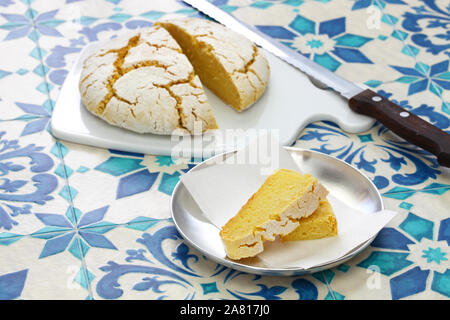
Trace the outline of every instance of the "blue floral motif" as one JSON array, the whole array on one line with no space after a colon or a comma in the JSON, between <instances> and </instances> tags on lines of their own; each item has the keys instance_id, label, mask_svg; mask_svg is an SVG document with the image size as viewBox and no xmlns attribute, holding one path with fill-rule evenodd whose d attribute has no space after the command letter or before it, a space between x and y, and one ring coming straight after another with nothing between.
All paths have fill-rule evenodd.
<instances>
[{"instance_id":1,"label":"blue floral motif","mask_svg":"<svg viewBox=\"0 0 450 320\"><path fill-rule=\"evenodd\" d=\"M424 253L422 257L426 258L428 263L435 261L438 265L439 263L440 265L441 261L445 261L449 260L445 257L447 254L446 252L442 252L440 248L428 248L427 250L423 250L423 254Z\"/></svg>"},{"instance_id":2,"label":"blue floral motif","mask_svg":"<svg viewBox=\"0 0 450 320\"><path fill-rule=\"evenodd\" d=\"M146 261L151 263L151 261L146 257L145 256L145 251L144 249L140 249L136 250L131 249L126 251L128 255L128 256L125 260L128 262L133 262L131 261L137 260Z\"/></svg>"},{"instance_id":3,"label":"blue floral motif","mask_svg":"<svg viewBox=\"0 0 450 320\"><path fill-rule=\"evenodd\" d=\"M85 27L80 30L79 33L87 37L87 40L91 42L93 41L97 41L98 39L98 34L102 32L109 31L117 31L121 29L122 29L122 25L120 23L112 22L105 22L107 23L102 23L94 26L92 27Z\"/></svg>"},{"instance_id":4,"label":"blue floral motif","mask_svg":"<svg viewBox=\"0 0 450 320\"><path fill-rule=\"evenodd\" d=\"M123 292L118 281L119 278L130 273L139 273L164 276L174 279L176 279L169 282L185 287L192 285L187 281L173 272L160 268L148 266L138 266L127 264L119 264L109 261L107 266L99 268L103 271L108 273L100 279L96 287L97 293L102 297L106 299L116 299L122 296ZM151 289L152 287L154 292L155 287L159 291L159 286L164 284L154 279L153 281L148 281L149 277L144 277L144 282L134 287L134 289L139 291ZM164 283L168 283L166 280Z\"/></svg>"},{"instance_id":5,"label":"blue floral motif","mask_svg":"<svg viewBox=\"0 0 450 320\"><path fill-rule=\"evenodd\" d=\"M383 248L388 248L400 250L408 250L407 244L415 243L394 228L385 227L381 230L376 238L372 243L372 247Z\"/></svg>"},{"instance_id":6,"label":"blue floral motif","mask_svg":"<svg viewBox=\"0 0 450 320\"><path fill-rule=\"evenodd\" d=\"M56 188L58 183L55 176L47 173L54 165L53 159L41 151L44 149L33 144L21 147L17 140L9 140L2 138L6 132L0 132L0 229L10 230L19 223L12 218L18 215L30 213L31 203L42 205L54 198L50 195ZM25 157L30 159L30 165L29 169L32 174L31 180L33 183L34 191L23 191L30 185L30 181L20 180L12 180L5 177L11 172L18 172L27 169L23 166L12 162L16 159Z\"/></svg>"},{"instance_id":7,"label":"blue floral motif","mask_svg":"<svg viewBox=\"0 0 450 320\"><path fill-rule=\"evenodd\" d=\"M357 266L368 269L374 266L378 267L381 274L388 276L393 274L413 264L414 263L406 259L408 255L407 253L391 252L377 251L373 251L368 258L361 262Z\"/></svg>"},{"instance_id":8,"label":"blue floral motif","mask_svg":"<svg viewBox=\"0 0 450 320\"><path fill-rule=\"evenodd\" d=\"M5 7L9 7L7 6L11 5L15 3L11 0L0 0L0 6Z\"/></svg>"},{"instance_id":9,"label":"blue floral motif","mask_svg":"<svg viewBox=\"0 0 450 320\"><path fill-rule=\"evenodd\" d=\"M171 195L174 188L178 182L180 178L181 174L179 172L175 172L171 175L166 173L163 173L161 180L161 182L158 188L159 191L164 193L168 195Z\"/></svg>"},{"instance_id":10,"label":"blue floral motif","mask_svg":"<svg viewBox=\"0 0 450 320\"><path fill-rule=\"evenodd\" d=\"M391 279L390 282L392 297L395 300L403 298L408 296L412 293L418 293L424 291L426 288L426 281L429 275L429 270L421 270L418 266L412 269Z\"/></svg>"},{"instance_id":11,"label":"blue floral motif","mask_svg":"<svg viewBox=\"0 0 450 320\"><path fill-rule=\"evenodd\" d=\"M34 237L47 240L39 257L40 259L63 252L67 250L76 258L81 259L88 251L90 247L109 249L117 249L111 241L106 238L103 234L116 227L114 224L103 221L103 219L109 207L106 206L83 214L75 208L70 207L65 215L56 214L36 213L35 216L46 226L32 234Z\"/></svg>"},{"instance_id":12,"label":"blue floral motif","mask_svg":"<svg viewBox=\"0 0 450 320\"><path fill-rule=\"evenodd\" d=\"M408 84L408 95L410 95L427 90L440 97L444 89L445 90L450 90L450 83L449 60L445 60L430 66L419 62L413 68L397 66L391 66L391 67L404 75L396 79L396 82Z\"/></svg>"},{"instance_id":13,"label":"blue floral motif","mask_svg":"<svg viewBox=\"0 0 450 320\"><path fill-rule=\"evenodd\" d=\"M134 29L150 27L153 25L153 22L152 22L145 20L132 20L125 23L125 27L128 29Z\"/></svg>"},{"instance_id":14,"label":"blue floral motif","mask_svg":"<svg viewBox=\"0 0 450 320\"><path fill-rule=\"evenodd\" d=\"M167 226L160 229L153 234L145 233L136 241L146 247L146 252L143 248L138 251L134 250L128 250L130 256L125 259L129 262L137 260L148 263L152 262L144 257L144 253L148 252L158 261L173 271L166 270L152 266L140 265L125 265L110 261L108 262L108 266L101 267L101 271L108 272L97 284L97 291L103 298L114 299L119 297L123 294L123 290L119 289L118 279L126 274L133 273L141 273L154 275L152 277L144 277L142 282L135 285L133 289L139 291L147 290L151 289L154 293L164 293L159 287L165 284L174 284L179 285L185 288L192 287L189 281L178 275L177 273L194 277L200 277L194 273L188 264L188 260L192 259L197 263L198 257L189 253L189 249L184 243L180 243L177 248L175 253L171 253L175 260L180 260L184 268L177 266L168 258L163 250L163 242L170 240L181 240L181 237L174 226ZM159 280L159 276L167 277L172 280Z\"/></svg>"},{"instance_id":15,"label":"blue floral motif","mask_svg":"<svg viewBox=\"0 0 450 320\"><path fill-rule=\"evenodd\" d=\"M123 264L116 261L109 261L99 269L106 273L99 280L96 287L97 293L102 297L108 299L116 299L122 297L125 291L121 288L120 281L121 277L132 274L136 276L143 275L140 281L133 285L133 290L140 291L150 291L155 294L151 299L163 299L170 296L165 291L165 284L168 290L171 287L187 299L193 299L196 294L194 283L200 284L204 296L216 293L223 293L219 286L223 286L231 297L244 300L257 297L267 299L280 299L290 288L289 284L285 285L269 285L264 282L265 278L258 275L253 275L231 269L219 264L213 265L212 272L205 270L205 265L198 262L206 262L207 258L199 255L186 245L174 226L170 224L161 226L152 231L143 233L135 242L144 245L144 249L133 249L127 250L128 255L125 259L129 264ZM298 299L317 299L319 289L311 282L301 277L292 281L292 287L298 295ZM241 282L244 280L255 286L256 290L240 291L234 289L233 282ZM152 260L146 257L151 254Z\"/></svg>"},{"instance_id":16,"label":"blue floral motif","mask_svg":"<svg viewBox=\"0 0 450 320\"><path fill-rule=\"evenodd\" d=\"M175 171L171 174L162 171L166 168L170 168L176 165L173 159L168 156L157 156L152 164L152 168L147 168L145 165L144 155L140 154L127 153L109 150L118 156L112 156L105 161L96 166L94 169L119 178L116 195L116 199L127 197L144 192L149 191L160 177L158 188L159 191L170 196L175 186L178 182L182 173L184 173L194 166L193 162L186 164L187 168L182 168Z\"/></svg>"},{"instance_id":17,"label":"blue floral motif","mask_svg":"<svg viewBox=\"0 0 450 320\"><path fill-rule=\"evenodd\" d=\"M193 270L188 267L188 260L191 258L196 261L198 261L198 258L194 256L188 254L188 249L186 245L180 243L181 248L177 248L175 255L176 258L182 262L183 266L187 267L188 269L182 268L176 265L164 254L162 246L162 242L166 240L181 240L181 237L174 226L168 226L160 229L152 235L148 233L144 233L141 238L138 239L137 242L143 244L147 249L158 261L162 263L166 266L175 271L194 277L198 277L199 276L188 270Z\"/></svg>"},{"instance_id":18,"label":"blue floral motif","mask_svg":"<svg viewBox=\"0 0 450 320\"><path fill-rule=\"evenodd\" d=\"M167 156L156 156L156 160L155 161L160 167L165 166L169 167L170 166L175 164L175 163L171 157Z\"/></svg>"},{"instance_id":19,"label":"blue floral motif","mask_svg":"<svg viewBox=\"0 0 450 320\"><path fill-rule=\"evenodd\" d=\"M144 192L149 190L155 182L159 174L160 173L150 173L147 169L143 169L145 170L138 171L120 179L117 190L117 195L116 199L121 199L121 198Z\"/></svg>"},{"instance_id":20,"label":"blue floral motif","mask_svg":"<svg viewBox=\"0 0 450 320\"><path fill-rule=\"evenodd\" d=\"M118 31L125 27L132 30L135 29L149 27L153 25L153 21L162 17L166 13L155 11L150 11L139 15L144 19L135 19L130 15L119 13L108 17L110 21L95 24L98 19L93 17L83 16L79 17L76 21L80 23L84 27L77 31L82 36L75 39L70 39L70 45L68 46L57 45L51 49L51 53L45 59L46 65L51 68L48 75L49 80L54 84L58 85L62 85L68 73L66 69L67 65L65 60L67 55L78 53L86 43L99 40L100 34L104 32L113 31Z\"/></svg>"},{"instance_id":21,"label":"blue floral motif","mask_svg":"<svg viewBox=\"0 0 450 320\"><path fill-rule=\"evenodd\" d=\"M313 149L340 158L367 174L386 197L403 201L399 207L409 211L397 227L384 227L372 243L372 251L356 267L375 270L386 278L393 299L418 298L430 291L449 298L450 271L449 267L450 217L440 221L410 212L417 205L404 200L419 192L439 196L450 190L442 170L431 154L406 142L393 137L385 127L377 122L370 131L355 135L346 134L330 121L311 123L303 132L299 140ZM116 184L116 201L146 192L158 192L171 195L182 174L189 171L201 158L182 165L168 157L153 157L112 150L106 160L89 168L77 165L72 169L60 164L55 166L54 160L39 145L22 145L20 140L8 140L0 128L0 246L10 246L26 236L42 240L39 260L67 252L82 261L92 247L117 251L117 244L108 232L118 226L105 220L108 206L84 213L71 206L65 214L47 213L46 206L53 198L53 193L58 187L57 175L67 179L75 172L95 172L109 176ZM272 10L277 6L298 15L283 25L262 22L257 27L265 33L331 70L335 71L348 63L371 64L378 57L370 55L368 44L378 40L349 32L355 11L373 6L381 10L383 22L395 27L391 37L417 45L402 44L412 51L407 55L418 60L413 64L390 63L393 76L390 81L369 80L365 83L374 88L393 81L409 95L418 98L431 94L441 98L442 106L427 102L411 106L408 100L393 101L450 134L450 106L445 100L446 90L450 90L449 61L443 58L450 55L449 7L437 0L420 0L422 5L412 5L405 0L354 0L348 6L353 12L338 12L326 21L311 18L304 9L305 0L252 1L244 5L236 5L228 0L209 0L231 14L243 7L252 10ZM87 289L94 276L98 281L94 289L101 298L115 299L139 292L156 299L170 298L176 291L187 300L203 294L202 298L273 299L293 298L304 299L318 299L318 289L314 283L302 277L273 282L273 278L251 275L216 264L190 248L170 223L160 227L161 220L138 217L121 227L141 232L135 241L140 248L125 249L124 261L106 261L95 276L83 267L74 280ZM76 28L74 38L64 39L61 34L64 21L58 19L59 10L38 12L33 9L34 3L27 1L0 0L0 8L8 8L0 14L0 30L9 46L29 40L37 46L29 55L45 65L22 67L16 70L4 66L0 71L0 80L6 82L17 77L39 76L42 82L37 89L47 95L53 87L62 85L68 73L69 61L91 42L113 36L118 32L152 26L154 21L160 19L167 12L152 10L135 15L118 6L122 0L104 0L116 11L105 18L82 16L70 21ZM23 112L13 120L23 123L23 130L17 135L30 139L36 134L47 130L54 102L50 99L41 105L21 102L13 102ZM21 299L27 279L32 273L22 267L0 275L0 299ZM16 234L21 218L32 218L45 226L30 235ZM329 270L311 276L323 284L328 284L341 272L348 272L344 267L338 267L336 272ZM181 8L174 13L188 16L205 17L179 0ZM419 47L437 58L429 62L417 57ZM330 289L324 299L341 299L346 297ZM67 184L59 195L66 196L77 191ZM53 37L53 48L40 48L49 43L38 38ZM380 34L377 38L387 44L390 40L388 34ZM64 0L69 8L84 0ZM394 17L386 13L389 9L404 13ZM380 90L379 94L392 98L391 94ZM30 9L17 12L13 4L21 11L24 4ZM62 147L57 156L64 156L66 152ZM333 0L314 0L325 4ZM157 225L154 232L146 231ZM135 279L131 286L128 279Z\"/></svg>"},{"instance_id":22,"label":"blue floral motif","mask_svg":"<svg viewBox=\"0 0 450 320\"><path fill-rule=\"evenodd\" d=\"M444 295L448 298L450 297L449 291L448 286L449 288L450 278L450 270L447 270L447 271L443 273L435 272L434 275L433 281L431 287L432 290L436 292L440 293Z\"/></svg>"},{"instance_id":23,"label":"blue floral motif","mask_svg":"<svg viewBox=\"0 0 450 320\"><path fill-rule=\"evenodd\" d=\"M156 180L159 174L160 173L151 173L141 165L142 159L142 155L137 158L121 157L112 156L104 162L95 167L96 170L115 176L121 176L127 173L127 175L119 179L117 191L117 199L143 192L149 190Z\"/></svg>"},{"instance_id":24,"label":"blue floral motif","mask_svg":"<svg viewBox=\"0 0 450 320\"><path fill-rule=\"evenodd\" d=\"M105 162L103 162L94 169L115 176L120 176L127 173L140 169L145 168L145 167L141 165L142 159L127 158L121 157L112 157L108 158Z\"/></svg>"},{"instance_id":25,"label":"blue floral motif","mask_svg":"<svg viewBox=\"0 0 450 320\"><path fill-rule=\"evenodd\" d=\"M13 73L5 70L0 70L0 79L1 79L7 76L12 74Z\"/></svg>"},{"instance_id":26,"label":"blue floral motif","mask_svg":"<svg viewBox=\"0 0 450 320\"><path fill-rule=\"evenodd\" d=\"M201 286L203 290L203 294L206 295L212 293L219 292L216 282L211 282L209 283L201 283Z\"/></svg>"},{"instance_id":27,"label":"blue floral motif","mask_svg":"<svg viewBox=\"0 0 450 320\"><path fill-rule=\"evenodd\" d=\"M3 275L0 275L0 300L10 300L18 298L22 293L28 273L28 268L23 270Z\"/></svg>"},{"instance_id":28,"label":"blue floral motif","mask_svg":"<svg viewBox=\"0 0 450 320\"><path fill-rule=\"evenodd\" d=\"M438 166L434 163L430 166L418 157L410 153L411 150L403 147L401 144L392 142L386 141L391 146L381 145L376 145L387 153L391 151L401 155L403 160L405 158L416 167L416 171L412 173L400 174L395 174L391 176L392 181L398 184L407 186L416 185L421 183L429 179L429 178L436 179L437 175L441 173L441 171L432 168ZM388 159L386 159L386 162L391 162L391 167L400 169L398 158L392 156Z\"/></svg>"},{"instance_id":29,"label":"blue floral motif","mask_svg":"<svg viewBox=\"0 0 450 320\"><path fill-rule=\"evenodd\" d=\"M0 29L10 30L4 40L11 40L24 37L28 35L32 40L36 40L41 35L57 37L62 37L61 33L55 28L63 22L63 20L55 19L55 16L58 12L58 10L54 10L38 14L34 10L30 9L23 15L17 14L1 14L8 22L0 26Z\"/></svg>"},{"instance_id":30,"label":"blue floral motif","mask_svg":"<svg viewBox=\"0 0 450 320\"><path fill-rule=\"evenodd\" d=\"M333 71L338 69L342 62L353 63L363 63L370 64L373 62L363 54L359 49L373 39L349 33L345 33L346 29L346 19L343 17L325 21L318 23L298 14L289 26L295 33L283 27L273 26L258 25L257 28L268 35L277 39L283 40L282 43L296 50L316 62Z\"/></svg>"},{"instance_id":31,"label":"blue floral motif","mask_svg":"<svg viewBox=\"0 0 450 320\"><path fill-rule=\"evenodd\" d=\"M299 296L300 301L301 300L316 300L318 296L318 291L315 285L310 282L310 281L303 279L297 279L292 282L292 287L296 292Z\"/></svg>"},{"instance_id":32,"label":"blue floral motif","mask_svg":"<svg viewBox=\"0 0 450 320\"><path fill-rule=\"evenodd\" d=\"M260 288L259 290L252 292L245 292L228 289L227 290L233 297L242 300L246 300L253 299L254 296L266 299L275 300L281 299L281 295L291 287L298 295L298 300L316 300L318 296L318 288L311 282L302 278L294 280L290 286L272 286L270 287L262 283L255 283L259 280L264 280L264 277L255 274L252 279L256 286ZM223 283L225 284L242 276L248 276L248 274L231 269L223 266L217 265L216 269L217 271L210 277L213 277L225 272L227 273L224 278ZM321 278L325 276L322 272L316 273L318 279L323 282ZM331 283L333 277L328 277L328 282Z\"/></svg>"},{"instance_id":33,"label":"blue floral motif","mask_svg":"<svg viewBox=\"0 0 450 320\"><path fill-rule=\"evenodd\" d=\"M192 254L189 254L189 247L183 243L177 247L176 252L172 253L172 256L174 260L179 260L185 268L189 269L189 270L193 271L191 267L189 267L189 262L188 264L189 259L191 259L195 261L193 262L198 262L199 260L197 256Z\"/></svg>"},{"instance_id":34,"label":"blue floral motif","mask_svg":"<svg viewBox=\"0 0 450 320\"><path fill-rule=\"evenodd\" d=\"M450 247L450 218L441 221L440 227L438 235L438 241L443 240L447 241L447 243Z\"/></svg>"},{"instance_id":35,"label":"blue floral motif","mask_svg":"<svg viewBox=\"0 0 450 320\"><path fill-rule=\"evenodd\" d=\"M40 132L47 129L50 119L51 115L51 111L47 103L42 106L38 105L18 102L14 103L25 113L13 120L19 120L27 122L27 123L22 132L21 136L29 135Z\"/></svg>"},{"instance_id":36,"label":"blue floral motif","mask_svg":"<svg viewBox=\"0 0 450 320\"><path fill-rule=\"evenodd\" d=\"M55 69L58 68L62 68L66 66L65 56L70 54L77 53L81 50L81 48L73 47L68 47L57 45L51 49L51 53L46 57L45 61L48 66ZM58 69L56 70L52 70L49 74L49 78L53 83L58 85L62 85L68 72L63 69Z\"/></svg>"},{"instance_id":37,"label":"blue floral motif","mask_svg":"<svg viewBox=\"0 0 450 320\"><path fill-rule=\"evenodd\" d=\"M161 293L165 292L160 289L160 286L167 284L176 284L185 286L176 281L166 280L159 280L157 275L153 277L146 277L142 278L143 282L136 284L133 288L134 290L141 291L145 291L150 289L154 292L157 293Z\"/></svg>"},{"instance_id":38,"label":"blue floral motif","mask_svg":"<svg viewBox=\"0 0 450 320\"><path fill-rule=\"evenodd\" d=\"M386 4L395 4L406 5L405 1L399 0L356 0L353 5L352 10L358 10L367 8L370 6L374 6L383 9L385 8Z\"/></svg>"},{"instance_id":39,"label":"blue floral motif","mask_svg":"<svg viewBox=\"0 0 450 320\"><path fill-rule=\"evenodd\" d=\"M237 298L243 300L248 300L248 298L245 298L240 295L250 296L254 296L261 297L267 300L278 300L282 299L278 296L281 294L287 289L287 287L277 286L267 287L266 285L262 284L257 284L258 287L260 287L260 290L255 292L248 293L240 292L239 291L236 293L230 290L227 290L228 292ZM242 295L236 294L238 293Z\"/></svg>"},{"instance_id":40,"label":"blue floral motif","mask_svg":"<svg viewBox=\"0 0 450 320\"><path fill-rule=\"evenodd\" d=\"M405 12L403 15L404 19L401 25L404 29L414 33L411 37L411 40L417 45L426 49L426 51L434 55L436 55L442 52L449 56L450 56L450 43L432 39L435 38L445 40L449 40L450 12L450 8L442 8L443 3L435 0L422 0L424 5L417 7L412 7L416 12ZM423 22L428 22L426 28L422 27L426 24Z\"/></svg>"},{"instance_id":41,"label":"blue floral motif","mask_svg":"<svg viewBox=\"0 0 450 320\"><path fill-rule=\"evenodd\" d=\"M434 224L433 222L416 215L410 212L405 219L399 226L399 228L405 231L411 236L418 241L422 241L422 238L432 239L433 235L433 230Z\"/></svg>"},{"instance_id":42,"label":"blue floral motif","mask_svg":"<svg viewBox=\"0 0 450 320\"><path fill-rule=\"evenodd\" d=\"M384 228L380 232L370 246L378 248L385 249L388 251L373 251L369 257L357 264L360 267L374 270L386 276L394 275L390 280L391 293L393 299L401 299L422 292L426 289L427 280L431 275L434 285L430 289L450 297L449 288L445 289L444 283L448 280L448 276L442 276L450 270L448 262L444 267L443 263L448 261L447 253L442 250L448 250L448 246L442 244L442 240L445 240L446 236L437 237L437 240L433 240L434 223L426 219L418 217L410 212L406 218L399 226L406 234L400 232L393 228ZM439 233L444 229L441 226ZM441 223L445 223L444 219Z\"/></svg>"}]
</instances>

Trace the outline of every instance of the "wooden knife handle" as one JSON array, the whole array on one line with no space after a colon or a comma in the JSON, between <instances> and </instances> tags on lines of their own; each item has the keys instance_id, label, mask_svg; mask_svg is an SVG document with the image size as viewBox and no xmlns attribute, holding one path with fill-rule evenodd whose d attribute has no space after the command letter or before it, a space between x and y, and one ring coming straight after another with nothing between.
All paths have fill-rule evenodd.
<instances>
[{"instance_id":1,"label":"wooden knife handle","mask_svg":"<svg viewBox=\"0 0 450 320\"><path fill-rule=\"evenodd\" d=\"M374 92L368 89L353 97L349 101L349 105L352 110L358 113L373 117L399 136L412 143L419 146L437 156L438 163L443 166L450 167L450 135L442 130Z\"/></svg>"}]
</instances>

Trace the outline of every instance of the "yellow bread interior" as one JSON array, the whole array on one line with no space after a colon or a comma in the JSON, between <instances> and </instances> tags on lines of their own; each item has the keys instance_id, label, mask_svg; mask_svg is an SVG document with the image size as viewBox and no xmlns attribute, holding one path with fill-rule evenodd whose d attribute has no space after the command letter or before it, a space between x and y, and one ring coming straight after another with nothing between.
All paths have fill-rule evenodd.
<instances>
[{"instance_id":1,"label":"yellow bread interior","mask_svg":"<svg viewBox=\"0 0 450 320\"><path fill-rule=\"evenodd\" d=\"M262 186L248 201L240 210L237 215L230 219L222 229L221 236L229 238L237 238L248 233L249 228L256 228L268 220L276 220L279 214L292 204L311 185L315 178L310 175L302 175L294 171L282 169L269 176Z\"/></svg>"},{"instance_id":2,"label":"yellow bread interior","mask_svg":"<svg viewBox=\"0 0 450 320\"><path fill-rule=\"evenodd\" d=\"M226 103L230 105L235 109L240 110L244 108L239 91L230 75L226 70L215 54L212 52L212 48L207 44L199 41L194 37L178 26L169 22L156 22L166 29L182 48L184 54L186 55L193 66L202 83Z\"/></svg>"},{"instance_id":3,"label":"yellow bread interior","mask_svg":"<svg viewBox=\"0 0 450 320\"><path fill-rule=\"evenodd\" d=\"M327 199L321 200L318 208L314 213L307 217L301 218L299 221L300 225L296 229L290 233L281 237L282 241L290 241L307 240L318 239L328 237L336 236L338 231L337 226L337 221L332 208L330 204Z\"/></svg>"},{"instance_id":4,"label":"yellow bread interior","mask_svg":"<svg viewBox=\"0 0 450 320\"><path fill-rule=\"evenodd\" d=\"M263 251L262 241L267 240L275 240L275 236L289 234L299 225L298 220L302 217L310 215L317 209L320 199L325 198L328 192L313 176L286 169L280 169L267 178L263 185L247 202L223 227L220 233L225 245L228 256L233 259L238 259L253 256Z\"/></svg>"}]
</instances>

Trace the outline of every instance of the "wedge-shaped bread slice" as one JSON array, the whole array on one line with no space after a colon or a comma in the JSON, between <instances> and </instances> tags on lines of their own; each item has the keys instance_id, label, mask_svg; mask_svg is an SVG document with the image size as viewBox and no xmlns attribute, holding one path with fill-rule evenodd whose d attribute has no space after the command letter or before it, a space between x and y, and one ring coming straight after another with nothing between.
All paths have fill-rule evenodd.
<instances>
[{"instance_id":1,"label":"wedge-shaped bread slice","mask_svg":"<svg viewBox=\"0 0 450 320\"><path fill-rule=\"evenodd\" d=\"M165 29L160 27L152 27L136 33L122 35L104 44L102 48L88 57L84 62L79 85L82 101L89 111L111 124L141 133L170 134L177 132L182 133L195 133L217 128L217 124L200 81L187 57L183 54L179 45Z\"/></svg>"},{"instance_id":2,"label":"wedge-shaped bread slice","mask_svg":"<svg viewBox=\"0 0 450 320\"><path fill-rule=\"evenodd\" d=\"M338 230L337 225L337 221L332 208L330 204L326 198L320 201L319 206L315 212L309 216L299 219L299 226L295 230L288 234L282 237L282 241L287 241L310 240L323 238L328 237L336 236Z\"/></svg>"},{"instance_id":3,"label":"wedge-shaped bread slice","mask_svg":"<svg viewBox=\"0 0 450 320\"><path fill-rule=\"evenodd\" d=\"M270 74L270 70L268 62L257 46L244 37L217 23L202 19L194 18L161 21L156 23L167 29L176 40L193 65L203 84L225 102L239 111L246 109L259 99L267 87Z\"/></svg>"},{"instance_id":4,"label":"wedge-shaped bread slice","mask_svg":"<svg viewBox=\"0 0 450 320\"><path fill-rule=\"evenodd\" d=\"M268 240L273 241L278 236L287 235L299 226L299 219L309 216L318 208L320 200L325 198L328 192L312 175L303 175L295 171L284 169L280 169L268 177L264 183L259 189L247 202L234 217L229 220L223 227L220 232L221 237L225 245L227 255L232 259L239 259L254 256L263 251L263 241Z\"/></svg>"}]
</instances>

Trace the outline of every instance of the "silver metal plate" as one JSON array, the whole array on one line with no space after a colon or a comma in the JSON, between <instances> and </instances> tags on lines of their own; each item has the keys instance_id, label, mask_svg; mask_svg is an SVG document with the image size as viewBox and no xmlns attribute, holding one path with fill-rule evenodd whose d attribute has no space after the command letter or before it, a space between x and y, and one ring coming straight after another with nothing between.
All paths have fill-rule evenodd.
<instances>
[{"instance_id":1,"label":"silver metal plate","mask_svg":"<svg viewBox=\"0 0 450 320\"><path fill-rule=\"evenodd\" d=\"M258 257L234 261L227 258L222 241L219 234L219 229L208 221L183 184L179 182L176 186L172 195L171 204L171 212L173 220L180 234L190 245L214 261L234 269L245 272L263 275L292 276L313 273L334 267L352 258L366 248L373 240L375 236L341 258L326 264L307 269L299 268L277 268L267 267ZM318 152L296 148L286 147L299 167L300 171L312 174L334 195L351 206L364 212L371 213L383 210L383 205L381 196L373 183L359 171L341 160ZM218 157L226 157L231 155L235 152L230 152L208 159L190 170L194 171L209 165L214 165L214 159Z\"/></svg>"}]
</instances>

